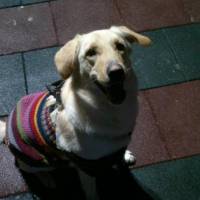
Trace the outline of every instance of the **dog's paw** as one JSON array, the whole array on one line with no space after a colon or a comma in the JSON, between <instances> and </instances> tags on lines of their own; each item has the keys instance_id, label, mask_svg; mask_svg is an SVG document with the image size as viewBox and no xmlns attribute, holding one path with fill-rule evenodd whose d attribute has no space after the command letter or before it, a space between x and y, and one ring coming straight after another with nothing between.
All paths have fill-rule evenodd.
<instances>
[{"instance_id":1,"label":"dog's paw","mask_svg":"<svg viewBox=\"0 0 200 200\"><path fill-rule=\"evenodd\" d=\"M134 165L136 161L136 158L131 151L127 150L126 149L124 156L124 160L127 165L130 166Z\"/></svg>"},{"instance_id":2,"label":"dog's paw","mask_svg":"<svg viewBox=\"0 0 200 200\"><path fill-rule=\"evenodd\" d=\"M48 107L52 105L56 104L56 100L54 96L52 95L51 95L47 98L46 105Z\"/></svg>"}]
</instances>

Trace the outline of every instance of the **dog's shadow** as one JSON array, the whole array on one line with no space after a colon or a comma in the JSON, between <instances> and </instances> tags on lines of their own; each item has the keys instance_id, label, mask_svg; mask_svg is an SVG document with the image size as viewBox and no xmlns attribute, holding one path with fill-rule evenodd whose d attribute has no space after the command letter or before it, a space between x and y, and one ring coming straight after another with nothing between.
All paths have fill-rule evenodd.
<instances>
[{"instance_id":1,"label":"dog's shadow","mask_svg":"<svg viewBox=\"0 0 200 200\"><path fill-rule=\"evenodd\" d=\"M71 167L68 168L56 170L50 173L50 176L53 177L56 186L50 189L46 187L42 184L40 180L33 175L29 173L22 172L22 174L29 187L31 191L39 197L39 199L44 200L58 199L60 200L64 199L71 200L85 200L89 199L91 200L124 199L149 200L153 200L137 182L131 173L128 167L117 168L113 168L105 170L102 170L102 172L94 176L89 175L79 169Z\"/></svg>"}]
</instances>

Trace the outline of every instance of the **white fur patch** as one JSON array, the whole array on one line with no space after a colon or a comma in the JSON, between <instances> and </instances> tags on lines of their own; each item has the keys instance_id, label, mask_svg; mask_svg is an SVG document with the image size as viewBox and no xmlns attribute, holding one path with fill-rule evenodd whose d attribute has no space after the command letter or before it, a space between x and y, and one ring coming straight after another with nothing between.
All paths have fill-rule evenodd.
<instances>
[{"instance_id":1,"label":"white fur patch","mask_svg":"<svg viewBox=\"0 0 200 200\"><path fill-rule=\"evenodd\" d=\"M48 107L52 105L56 104L56 100L54 96L51 95L47 98L46 105Z\"/></svg>"},{"instance_id":2,"label":"white fur patch","mask_svg":"<svg viewBox=\"0 0 200 200\"><path fill-rule=\"evenodd\" d=\"M72 135L69 137L63 136L65 135L59 134L56 130L56 142L57 148L62 150L64 151L71 152L75 152L80 151L80 147L76 137Z\"/></svg>"},{"instance_id":3,"label":"white fur patch","mask_svg":"<svg viewBox=\"0 0 200 200\"><path fill-rule=\"evenodd\" d=\"M4 138L5 138L6 132L6 123L4 121L0 121L0 145L2 143Z\"/></svg>"},{"instance_id":4,"label":"white fur patch","mask_svg":"<svg viewBox=\"0 0 200 200\"><path fill-rule=\"evenodd\" d=\"M128 150L126 150L124 155L124 159L127 164L129 165L133 165L136 161L136 159L132 152Z\"/></svg>"}]
</instances>

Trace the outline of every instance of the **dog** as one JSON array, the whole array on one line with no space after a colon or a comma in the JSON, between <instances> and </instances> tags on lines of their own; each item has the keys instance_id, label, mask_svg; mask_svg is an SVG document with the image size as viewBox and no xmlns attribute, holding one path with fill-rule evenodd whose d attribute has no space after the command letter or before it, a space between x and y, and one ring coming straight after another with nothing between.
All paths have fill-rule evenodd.
<instances>
[{"instance_id":1,"label":"dog","mask_svg":"<svg viewBox=\"0 0 200 200\"><path fill-rule=\"evenodd\" d=\"M112 26L110 29L98 30L85 34L77 35L63 46L55 55L55 64L58 72L63 80L59 90L59 98L45 91L23 97L9 116L7 124L7 135L5 129L5 122L0 121L0 138L1 142L5 138L11 150L14 154L18 165L20 169L29 172L39 172L45 170L51 170L55 168L58 161L70 159L78 165L88 162L102 161L112 165L117 159L121 161L124 159L126 163L131 164L135 161L134 155L126 149L129 143L134 126L138 110L137 105L137 81L129 58L132 48L132 43L137 43L143 46L147 46L152 42L148 37L135 32L124 26ZM98 162L98 165L103 166L102 162Z\"/></svg>"}]
</instances>

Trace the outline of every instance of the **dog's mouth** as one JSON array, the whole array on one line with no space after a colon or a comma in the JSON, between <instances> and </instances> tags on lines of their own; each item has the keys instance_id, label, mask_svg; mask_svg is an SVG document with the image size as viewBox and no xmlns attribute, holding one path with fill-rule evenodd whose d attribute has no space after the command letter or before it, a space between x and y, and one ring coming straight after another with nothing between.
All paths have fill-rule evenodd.
<instances>
[{"instance_id":1,"label":"dog's mouth","mask_svg":"<svg viewBox=\"0 0 200 200\"><path fill-rule=\"evenodd\" d=\"M120 104L124 101L126 97L126 93L124 89L123 82L119 82L111 84L105 86L100 83L97 81L95 81L95 83L100 90L102 91L112 104Z\"/></svg>"}]
</instances>

